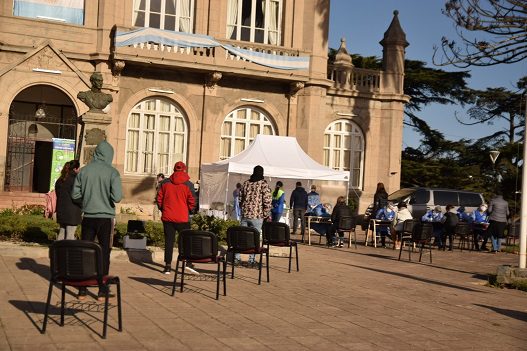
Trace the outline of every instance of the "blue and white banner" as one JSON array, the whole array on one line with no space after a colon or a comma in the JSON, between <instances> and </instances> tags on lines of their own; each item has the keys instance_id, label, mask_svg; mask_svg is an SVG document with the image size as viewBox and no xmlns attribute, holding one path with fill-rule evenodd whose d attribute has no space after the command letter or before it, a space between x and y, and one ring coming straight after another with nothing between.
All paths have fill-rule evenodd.
<instances>
[{"instance_id":1,"label":"blue and white banner","mask_svg":"<svg viewBox=\"0 0 527 351\"><path fill-rule=\"evenodd\" d=\"M14 0L14 15L17 16L58 21L82 25L84 24L84 0Z\"/></svg>"},{"instance_id":2,"label":"blue and white banner","mask_svg":"<svg viewBox=\"0 0 527 351\"><path fill-rule=\"evenodd\" d=\"M136 44L152 42L158 44L182 47L214 47L219 45L212 37L204 35L191 34L183 32L177 32L148 27L126 32L117 32L115 39L115 46L128 46Z\"/></svg>"},{"instance_id":3,"label":"blue and white banner","mask_svg":"<svg viewBox=\"0 0 527 351\"><path fill-rule=\"evenodd\" d=\"M264 53L238 48L231 45L225 45L217 41L212 37L209 36L163 30L154 28L141 28L126 32L117 32L115 38L115 46L118 47L130 46L143 43L153 43L161 45L175 46L180 48L193 47L222 47L230 53L243 59L257 64L278 69L289 70L305 70L309 69L310 56L289 56Z\"/></svg>"}]
</instances>

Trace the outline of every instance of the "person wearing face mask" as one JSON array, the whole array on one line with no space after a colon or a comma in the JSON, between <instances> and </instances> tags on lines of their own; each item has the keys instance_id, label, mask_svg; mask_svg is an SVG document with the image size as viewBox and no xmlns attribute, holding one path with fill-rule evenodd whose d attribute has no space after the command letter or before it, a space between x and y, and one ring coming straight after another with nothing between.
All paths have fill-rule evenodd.
<instances>
[{"instance_id":1,"label":"person wearing face mask","mask_svg":"<svg viewBox=\"0 0 527 351\"><path fill-rule=\"evenodd\" d=\"M479 240L485 238L488 225L488 221L487 204L481 204L479 208L471 214L473 225L473 236L474 250L479 251Z\"/></svg>"},{"instance_id":2,"label":"person wearing face mask","mask_svg":"<svg viewBox=\"0 0 527 351\"><path fill-rule=\"evenodd\" d=\"M424 222L431 222L433 225L433 234L435 239L434 241L434 245L437 245L439 249L443 249L442 235L443 237L443 227L444 217L441 206L434 206L434 209L430 210L422 216L421 221Z\"/></svg>"},{"instance_id":3,"label":"person wearing face mask","mask_svg":"<svg viewBox=\"0 0 527 351\"><path fill-rule=\"evenodd\" d=\"M396 215L395 207L392 203L388 203L387 205L377 211L376 215L376 219L386 221L393 221ZM381 237L381 245L384 249L386 247L385 243L386 237L390 235L390 228L387 226L377 226L377 232Z\"/></svg>"}]
</instances>

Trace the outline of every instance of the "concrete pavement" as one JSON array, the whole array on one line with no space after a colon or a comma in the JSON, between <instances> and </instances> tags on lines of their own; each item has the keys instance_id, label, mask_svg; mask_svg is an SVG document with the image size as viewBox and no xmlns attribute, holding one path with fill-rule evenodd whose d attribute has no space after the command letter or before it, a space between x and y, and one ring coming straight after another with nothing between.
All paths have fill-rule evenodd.
<instances>
[{"instance_id":1,"label":"concrete pavement","mask_svg":"<svg viewBox=\"0 0 527 351\"><path fill-rule=\"evenodd\" d=\"M131 263L122 255L113 255L111 273L121 277L123 289L123 332L117 332L116 307L110 310L107 340L101 339L103 306L90 297L81 303L73 295L67 295L67 312L64 327L58 326L60 293L56 288L52 301L53 307L46 334L40 333L48 284L48 260L42 248L23 248L2 244L0 252L0 350L239 350L435 350L527 350L527 292L487 287L486 273L493 273L499 264L517 264L517 255L501 253L496 255L465 251L443 252L433 251L433 264L428 264L428 255L423 256L423 263L417 263L418 254L412 254L413 262L408 262L406 253L401 262L397 261L397 251L368 247L332 249L318 246L299 245L301 271L287 274L287 258L271 258L271 282L257 286L257 269L238 268L236 279L227 281L227 296L215 301L215 282L203 275L186 279L185 291L170 297L173 275L161 275L161 263Z\"/></svg>"}]
</instances>

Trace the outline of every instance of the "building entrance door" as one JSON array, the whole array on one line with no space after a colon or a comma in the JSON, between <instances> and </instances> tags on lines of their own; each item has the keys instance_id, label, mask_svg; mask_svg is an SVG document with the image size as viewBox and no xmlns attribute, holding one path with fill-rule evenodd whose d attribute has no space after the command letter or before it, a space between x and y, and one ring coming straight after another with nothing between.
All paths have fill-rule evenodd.
<instances>
[{"instance_id":1,"label":"building entrance door","mask_svg":"<svg viewBox=\"0 0 527 351\"><path fill-rule=\"evenodd\" d=\"M7 152L4 190L9 191L24 191L45 193L49 191L49 184L51 169L52 138L62 138L76 140L77 132L77 113L71 99L59 89L46 85L37 85L26 89L19 93L11 103L9 113Z\"/></svg>"}]
</instances>

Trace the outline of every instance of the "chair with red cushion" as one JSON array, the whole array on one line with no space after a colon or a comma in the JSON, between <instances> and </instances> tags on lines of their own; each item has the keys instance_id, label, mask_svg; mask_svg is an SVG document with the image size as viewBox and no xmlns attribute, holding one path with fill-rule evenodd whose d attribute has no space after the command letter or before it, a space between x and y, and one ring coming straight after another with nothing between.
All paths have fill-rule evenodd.
<instances>
[{"instance_id":1,"label":"chair with red cushion","mask_svg":"<svg viewBox=\"0 0 527 351\"><path fill-rule=\"evenodd\" d=\"M263 241L264 245L267 245L267 249L269 252L269 246L289 247L289 265L288 272L291 272L292 250L293 246L295 248L296 266L296 270L299 271L298 248L297 242L290 240L290 229L288 225L284 223L278 222L265 222L263 226Z\"/></svg>"},{"instance_id":2,"label":"chair with red cushion","mask_svg":"<svg viewBox=\"0 0 527 351\"><path fill-rule=\"evenodd\" d=\"M259 254L260 256L258 265L259 269L259 273L258 284L261 284L262 260L264 252L266 256L266 264L267 282L269 282L269 251L260 244L260 232L255 228L243 226L234 226L227 229L227 245L228 247L227 252L232 254L232 262L231 260L232 268L231 279L234 279L234 262L236 253L245 254Z\"/></svg>"},{"instance_id":3,"label":"chair with red cushion","mask_svg":"<svg viewBox=\"0 0 527 351\"><path fill-rule=\"evenodd\" d=\"M220 278L220 266L223 262L223 293L226 297L226 261L224 255L220 255L218 251L218 240L216 234L207 231L195 230L182 230L178 237L178 253L172 292L173 297L175 293L176 285L178 275L179 263L182 262L181 275L181 282L180 291L183 292L185 271L185 267L186 263L212 263L217 264L216 281L217 279L216 294L216 300L219 300Z\"/></svg>"},{"instance_id":4,"label":"chair with red cushion","mask_svg":"<svg viewBox=\"0 0 527 351\"><path fill-rule=\"evenodd\" d=\"M105 291L104 316L102 338L106 338L108 313L109 285L114 283L117 287L118 317L118 330L122 331L121 293L119 277L114 276L104 275L102 250L100 245L91 241L77 240L62 240L54 242L50 248L50 268L51 274L42 332L45 334L51 297L54 284L61 284L61 314L60 325L64 327L65 295L65 287L70 286L78 288L94 287L98 287L100 291Z\"/></svg>"}]
</instances>

